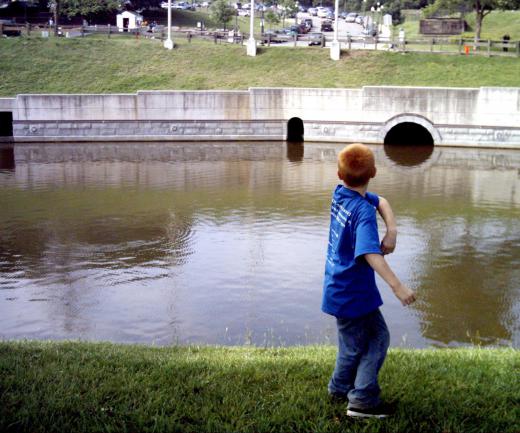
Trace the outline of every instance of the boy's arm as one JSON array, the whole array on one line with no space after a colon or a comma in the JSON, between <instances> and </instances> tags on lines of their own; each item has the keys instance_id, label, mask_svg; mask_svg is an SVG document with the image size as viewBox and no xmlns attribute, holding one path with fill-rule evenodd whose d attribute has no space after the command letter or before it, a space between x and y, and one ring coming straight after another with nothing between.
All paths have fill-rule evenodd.
<instances>
[{"instance_id":1,"label":"boy's arm","mask_svg":"<svg viewBox=\"0 0 520 433\"><path fill-rule=\"evenodd\" d=\"M400 281L390 268L383 256L379 254L365 254L364 256L369 265L376 271L391 288L394 293L404 306L409 305L416 300L415 293L410 289L404 285Z\"/></svg>"},{"instance_id":2,"label":"boy's arm","mask_svg":"<svg viewBox=\"0 0 520 433\"><path fill-rule=\"evenodd\" d=\"M388 201L383 197L379 197L379 203L378 210L385 223L387 231L381 243L381 250L383 254L388 254L392 253L395 249L396 245L397 229L396 221L391 207Z\"/></svg>"}]
</instances>

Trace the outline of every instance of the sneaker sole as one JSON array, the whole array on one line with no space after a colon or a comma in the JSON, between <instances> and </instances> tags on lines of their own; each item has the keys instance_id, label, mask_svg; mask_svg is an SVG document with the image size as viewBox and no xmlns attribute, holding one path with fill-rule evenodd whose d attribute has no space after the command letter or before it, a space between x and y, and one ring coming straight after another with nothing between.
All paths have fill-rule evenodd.
<instances>
[{"instance_id":1,"label":"sneaker sole","mask_svg":"<svg viewBox=\"0 0 520 433\"><path fill-rule=\"evenodd\" d=\"M347 412L347 416L358 418L373 418L380 419L389 417L389 415L387 414L369 414L348 409Z\"/></svg>"}]
</instances>

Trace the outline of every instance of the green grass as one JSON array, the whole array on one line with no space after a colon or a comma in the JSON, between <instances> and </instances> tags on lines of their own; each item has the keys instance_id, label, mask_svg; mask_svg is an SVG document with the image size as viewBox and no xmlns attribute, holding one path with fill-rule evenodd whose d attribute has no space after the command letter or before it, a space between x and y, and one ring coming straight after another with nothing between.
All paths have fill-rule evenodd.
<instances>
[{"instance_id":1,"label":"green grass","mask_svg":"<svg viewBox=\"0 0 520 433\"><path fill-rule=\"evenodd\" d=\"M520 11L494 11L484 18L481 35L481 40L487 40L489 39L497 41L502 40L502 36L506 33L510 35L512 41L516 41L520 40ZM419 21L407 21L394 27L394 35L398 34L399 28L404 28L407 39L418 39L426 37L419 33ZM464 38L474 38L475 20L475 13L469 13L464 17L470 27L469 31L465 32L461 35ZM461 36L457 35L452 38L458 39Z\"/></svg>"},{"instance_id":2,"label":"green grass","mask_svg":"<svg viewBox=\"0 0 520 433\"><path fill-rule=\"evenodd\" d=\"M384 399L397 401L397 412L392 418L382 421L352 422L345 415L345 405L328 401L326 385L334 364L335 348L322 346L283 348L168 347L160 348L102 343L58 342L0 342L0 431L75 431L278 432L520 432L519 352L512 349L391 350L380 376Z\"/></svg>"},{"instance_id":3,"label":"green grass","mask_svg":"<svg viewBox=\"0 0 520 433\"><path fill-rule=\"evenodd\" d=\"M491 86L520 86L519 59L474 57L358 51L345 52L339 62L330 61L328 49L280 47L262 48L259 55L253 58L246 56L246 47L195 40L190 45L185 39L173 38L177 46L172 52L164 49L160 41L127 37L114 37L110 39L99 36L73 39L10 38L0 40L0 61L1 65L0 96L12 96L22 93L81 93L132 92L151 89L243 89L262 86L356 88L365 85L403 85L468 87Z\"/></svg>"}]
</instances>

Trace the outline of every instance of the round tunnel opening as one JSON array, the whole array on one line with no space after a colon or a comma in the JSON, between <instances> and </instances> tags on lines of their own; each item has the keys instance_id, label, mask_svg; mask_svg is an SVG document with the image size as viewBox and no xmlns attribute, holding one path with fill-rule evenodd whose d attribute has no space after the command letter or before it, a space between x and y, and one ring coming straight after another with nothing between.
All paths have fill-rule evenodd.
<instances>
[{"instance_id":1,"label":"round tunnel opening","mask_svg":"<svg viewBox=\"0 0 520 433\"><path fill-rule=\"evenodd\" d=\"M290 142L304 142L304 125L302 119L296 117L292 117L294 118L289 119L287 126L287 135L286 140Z\"/></svg>"},{"instance_id":2,"label":"round tunnel opening","mask_svg":"<svg viewBox=\"0 0 520 433\"><path fill-rule=\"evenodd\" d=\"M435 144L432 136L426 128L416 123L410 122L403 122L391 128L386 135L384 141L384 145L409 145L432 146Z\"/></svg>"},{"instance_id":3,"label":"round tunnel opening","mask_svg":"<svg viewBox=\"0 0 520 433\"><path fill-rule=\"evenodd\" d=\"M389 130L384 140L384 149L387 156L398 165L410 167L420 165L429 160L433 153L434 149L434 140L431 134L426 128L419 124L412 122L404 122L396 125Z\"/></svg>"}]
</instances>

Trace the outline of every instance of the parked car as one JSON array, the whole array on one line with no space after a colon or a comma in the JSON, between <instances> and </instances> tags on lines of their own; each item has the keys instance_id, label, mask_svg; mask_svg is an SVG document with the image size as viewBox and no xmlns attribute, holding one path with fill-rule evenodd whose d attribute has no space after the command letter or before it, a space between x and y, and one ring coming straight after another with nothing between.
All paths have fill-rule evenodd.
<instances>
[{"instance_id":1,"label":"parked car","mask_svg":"<svg viewBox=\"0 0 520 433\"><path fill-rule=\"evenodd\" d=\"M355 22L355 20L358 15L357 13L353 12L349 13L348 13L345 19L347 23L348 22Z\"/></svg>"},{"instance_id":2,"label":"parked car","mask_svg":"<svg viewBox=\"0 0 520 433\"><path fill-rule=\"evenodd\" d=\"M333 27L332 23L330 20L326 20L321 23L321 31L324 32L329 32L334 30Z\"/></svg>"},{"instance_id":3,"label":"parked car","mask_svg":"<svg viewBox=\"0 0 520 433\"><path fill-rule=\"evenodd\" d=\"M310 18L305 18L303 22L308 28L309 30L312 29L313 25L313 20Z\"/></svg>"},{"instance_id":4,"label":"parked car","mask_svg":"<svg viewBox=\"0 0 520 433\"><path fill-rule=\"evenodd\" d=\"M238 11L238 15L240 16L249 17L250 15L250 11L245 9L242 9Z\"/></svg>"},{"instance_id":5,"label":"parked car","mask_svg":"<svg viewBox=\"0 0 520 433\"><path fill-rule=\"evenodd\" d=\"M345 11L344 11L339 14L339 18L344 19L346 19L346 16L349 14Z\"/></svg>"},{"instance_id":6,"label":"parked car","mask_svg":"<svg viewBox=\"0 0 520 433\"><path fill-rule=\"evenodd\" d=\"M322 18L326 18L328 14L330 11L330 9L323 7L319 7L318 9L317 16Z\"/></svg>"},{"instance_id":7,"label":"parked car","mask_svg":"<svg viewBox=\"0 0 520 433\"><path fill-rule=\"evenodd\" d=\"M287 36L279 31L267 30L269 31L264 32L263 41L264 43L268 43L270 39L271 44L272 43L280 43L285 42L288 40Z\"/></svg>"},{"instance_id":8,"label":"parked car","mask_svg":"<svg viewBox=\"0 0 520 433\"><path fill-rule=\"evenodd\" d=\"M307 37L308 39L308 45L310 46L317 45L321 45L322 41L322 37L323 37L322 33L316 32L312 32L314 33L309 33Z\"/></svg>"},{"instance_id":9,"label":"parked car","mask_svg":"<svg viewBox=\"0 0 520 433\"><path fill-rule=\"evenodd\" d=\"M325 18L329 20L333 20L335 19L335 15L332 11L328 11L327 16Z\"/></svg>"},{"instance_id":10,"label":"parked car","mask_svg":"<svg viewBox=\"0 0 520 433\"><path fill-rule=\"evenodd\" d=\"M362 25L362 23L363 25L364 17L360 15L355 18L355 23Z\"/></svg>"},{"instance_id":11,"label":"parked car","mask_svg":"<svg viewBox=\"0 0 520 433\"><path fill-rule=\"evenodd\" d=\"M317 8L310 7L307 11L311 16L317 16L318 11Z\"/></svg>"}]
</instances>

